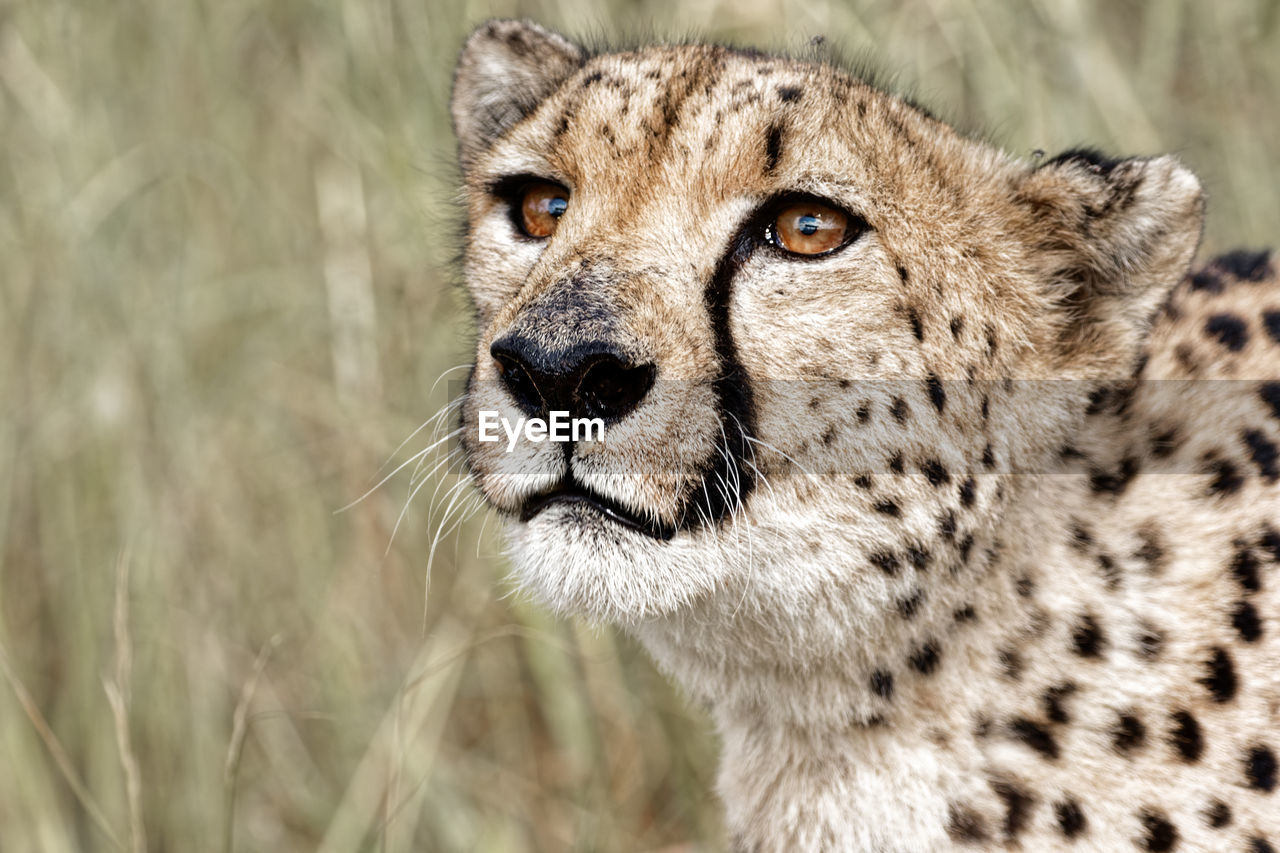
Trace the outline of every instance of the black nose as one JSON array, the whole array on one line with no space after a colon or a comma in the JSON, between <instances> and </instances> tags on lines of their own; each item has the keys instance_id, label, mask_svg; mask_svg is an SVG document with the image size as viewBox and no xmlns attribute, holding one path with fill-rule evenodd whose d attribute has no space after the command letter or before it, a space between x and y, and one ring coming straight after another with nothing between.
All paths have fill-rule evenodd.
<instances>
[{"instance_id":1,"label":"black nose","mask_svg":"<svg viewBox=\"0 0 1280 853\"><path fill-rule=\"evenodd\" d=\"M490 348L505 386L520 407L532 415L555 411L567 411L574 417L596 417L609 421L616 421L633 411L653 385L656 369L652 363L636 364L606 342L580 343L564 349L548 350L524 336L509 334L495 341Z\"/></svg>"}]
</instances>

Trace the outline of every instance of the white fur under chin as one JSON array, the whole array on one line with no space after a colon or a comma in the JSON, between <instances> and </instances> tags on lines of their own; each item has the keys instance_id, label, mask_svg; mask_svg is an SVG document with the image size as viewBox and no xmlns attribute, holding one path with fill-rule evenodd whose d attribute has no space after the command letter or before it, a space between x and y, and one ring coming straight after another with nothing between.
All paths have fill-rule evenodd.
<instances>
[{"instance_id":1,"label":"white fur under chin","mask_svg":"<svg viewBox=\"0 0 1280 853\"><path fill-rule=\"evenodd\" d=\"M608 520L594 510L578 505L552 505L527 522L509 521L506 529L514 575L523 589L559 613L581 615L589 619L629 626L677 611L714 592L732 571L732 564L705 532L683 533L669 541L659 541Z\"/></svg>"}]
</instances>

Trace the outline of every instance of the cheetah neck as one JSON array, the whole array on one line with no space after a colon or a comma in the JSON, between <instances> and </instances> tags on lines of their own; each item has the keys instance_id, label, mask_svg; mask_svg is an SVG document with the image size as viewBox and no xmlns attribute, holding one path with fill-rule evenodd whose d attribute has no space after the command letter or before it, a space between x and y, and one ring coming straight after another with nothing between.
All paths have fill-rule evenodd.
<instances>
[{"instance_id":1,"label":"cheetah neck","mask_svg":"<svg viewBox=\"0 0 1280 853\"><path fill-rule=\"evenodd\" d=\"M1071 539L1062 518L1086 518L1087 493L1077 477L1010 478L999 519L956 536L957 543L934 543L935 564L920 569L920 596L871 601L854 586L835 585L813 598L786 597L774 589L761 601L731 587L694 610L642 626L638 634L662 667L709 708L724 746L718 786L733 830L744 839L773 837L765 827L787 825L802 804L814 827L824 826L823 809L845 813L852 802L865 811L894 817L873 823L881 835L858 839L850 849L894 849L887 839L927 825L942 833L948 821L936 813L938 798L903 799L902 791L964 788L966 776L985 763L984 741L1002 747L990 732L1007 725L1013 709L1039 700L1040 683L1063 669L1073 654L1067 626L1053 616L1079 609L1096 588L1095 578L1046 578L1041 567L1062 562L1051 544ZM754 578L803 575L803 559L788 551L765 566L755 565ZM786 843L814 849L832 849L828 838L789 835ZM1023 738L1035 742L1039 731L1029 722ZM1020 542L1043 544L1047 550L1033 552Z\"/></svg>"}]
</instances>

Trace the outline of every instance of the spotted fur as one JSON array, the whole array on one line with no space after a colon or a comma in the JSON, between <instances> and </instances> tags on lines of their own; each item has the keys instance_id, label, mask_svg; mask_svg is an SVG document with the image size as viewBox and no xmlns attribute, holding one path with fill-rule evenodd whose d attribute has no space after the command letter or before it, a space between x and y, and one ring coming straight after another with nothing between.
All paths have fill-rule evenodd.
<instances>
[{"instance_id":1,"label":"spotted fur","mask_svg":"<svg viewBox=\"0 0 1280 853\"><path fill-rule=\"evenodd\" d=\"M463 418L463 442L476 484L507 521L516 573L525 588L555 609L624 625L714 717L724 747L718 786L735 850L1273 850L1280 838L1280 285L1269 253L1235 252L1191 270L1202 223L1199 181L1172 157L1113 160L1083 149L1037 163L1008 156L830 65L697 44L595 55L532 24L495 20L472 35L460 59L453 99L469 216L465 268L480 333ZM479 409L519 410L519 403L493 354L514 339L536 369L552 371L591 350L657 379L609 423L603 440L568 447L525 444L511 451L475 440ZM791 258L768 242L770 203L798 192L846 210L857 235L829 257ZM509 189L533 178L563 185L570 204L549 239L521 234Z\"/></svg>"}]
</instances>

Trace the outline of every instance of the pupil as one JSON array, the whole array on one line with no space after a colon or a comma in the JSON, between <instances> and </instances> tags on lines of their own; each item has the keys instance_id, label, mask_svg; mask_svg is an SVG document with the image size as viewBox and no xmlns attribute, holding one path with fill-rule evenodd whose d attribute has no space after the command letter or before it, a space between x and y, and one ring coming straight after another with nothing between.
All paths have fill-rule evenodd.
<instances>
[{"instance_id":1,"label":"pupil","mask_svg":"<svg viewBox=\"0 0 1280 853\"><path fill-rule=\"evenodd\" d=\"M801 233L807 236L812 235L818 231L820 224L817 218L811 215L804 215L799 218L798 229Z\"/></svg>"},{"instance_id":2,"label":"pupil","mask_svg":"<svg viewBox=\"0 0 1280 853\"><path fill-rule=\"evenodd\" d=\"M547 204L547 212L554 217L559 217L567 210L567 200L563 198L557 197L549 200Z\"/></svg>"}]
</instances>

